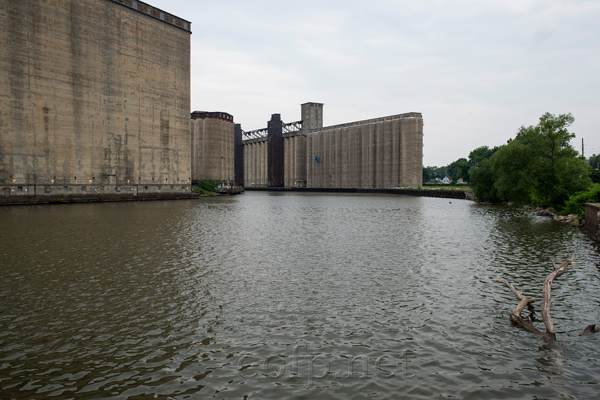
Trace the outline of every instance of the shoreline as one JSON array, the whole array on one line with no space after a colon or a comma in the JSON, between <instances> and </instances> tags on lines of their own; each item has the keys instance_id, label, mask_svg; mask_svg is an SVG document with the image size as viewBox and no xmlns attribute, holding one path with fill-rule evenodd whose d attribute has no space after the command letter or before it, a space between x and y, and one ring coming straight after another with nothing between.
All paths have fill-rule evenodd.
<instances>
[{"instance_id":1,"label":"shoreline","mask_svg":"<svg viewBox=\"0 0 600 400\"><path fill-rule=\"evenodd\" d=\"M171 194L140 194L136 196L132 195L103 194L101 195L88 195L84 196L78 195L30 196L15 196L0 198L0 206L37 205L88 203L115 202L149 201L172 200L187 200L210 196L192 193L186 194L175 193ZM223 195L215 193L213 196L218 196Z\"/></svg>"},{"instance_id":2,"label":"shoreline","mask_svg":"<svg viewBox=\"0 0 600 400\"><path fill-rule=\"evenodd\" d=\"M238 193L229 193L225 190L211 195L204 195L193 193L168 193L126 194L62 195L18 196L0 197L0 206L29 205L64 204L85 203L112 202L147 201L172 200L186 200L212 196L233 195ZM301 192L310 193L344 193L389 194L414 196L443 198L475 201L473 192L469 191L453 190L395 189L363 189L341 188L287 188L245 187L245 191Z\"/></svg>"},{"instance_id":3,"label":"shoreline","mask_svg":"<svg viewBox=\"0 0 600 400\"><path fill-rule=\"evenodd\" d=\"M390 194L414 196L427 197L447 198L452 199L461 199L475 201L473 192L460 190L447 190L407 189L398 188L378 189L343 188L287 188L283 187L279 188L267 187L245 187L245 191L265 191L288 192L324 193L363 193Z\"/></svg>"}]
</instances>

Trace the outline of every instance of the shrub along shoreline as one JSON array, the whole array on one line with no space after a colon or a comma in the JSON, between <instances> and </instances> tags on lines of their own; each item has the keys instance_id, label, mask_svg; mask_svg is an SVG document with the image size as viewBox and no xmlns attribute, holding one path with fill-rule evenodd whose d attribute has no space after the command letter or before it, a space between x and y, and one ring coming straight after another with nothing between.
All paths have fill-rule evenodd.
<instances>
[{"instance_id":1,"label":"shrub along shoreline","mask_svg":"<svg viewBox=\"0 0 600 400\"><path fill-rule=\"evenodd\" d=\"M574 224L573 215L577 218L579 225L585 217L585 203L600 202L600 171L593 168L586 161L569 143L576 135L568 130L575 118L569 113L556 116L546 112L535 126L521 126L514 138L508 140L506 144L492 148L485 146L474 149L469 155L469 160L462 158L445 167L445 172L454 180L465 180L473 190L476 201L487 203L507 203L526 206L546 214L556 215L556 220ZM437 167L426 167L424 171L424 177L438 171ZM589 161L593 166L600 166L600 161L593 157ZM437 176L427 176L429 178L440 178Z\"/></svg>"}]
</instances>

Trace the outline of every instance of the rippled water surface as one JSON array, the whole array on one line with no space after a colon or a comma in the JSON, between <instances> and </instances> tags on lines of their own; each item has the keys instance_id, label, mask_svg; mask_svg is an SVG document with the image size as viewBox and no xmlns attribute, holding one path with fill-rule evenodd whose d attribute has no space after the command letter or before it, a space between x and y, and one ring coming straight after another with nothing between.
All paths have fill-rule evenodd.
<instances>
[{"instance_id":1,"label":"rippled water surface","mask_svg":"<svg viewBox=\"0 0 600 400\"><path fill-rule=\"evenodd\" d=\"M265 399L465 398L550 399L595 398L600 391L599 335L582 338L578 336L587 324L600 321L600 253L597 245L580 229L562 225L518 209L481 205L466 201L379 195L248 193L242 195L186 201L11 207L0 208L0 399L60 398ZM567 259L574 253L576 264L554 283L552 314L563 349L550 350L536 337L511 325L507 315L517 302L511 291L493 280L503 276L528 296L540 298L543 280L552 268L551 257ZM542 330L539 301L527 311Z\"/></svg>"}]
</instances>

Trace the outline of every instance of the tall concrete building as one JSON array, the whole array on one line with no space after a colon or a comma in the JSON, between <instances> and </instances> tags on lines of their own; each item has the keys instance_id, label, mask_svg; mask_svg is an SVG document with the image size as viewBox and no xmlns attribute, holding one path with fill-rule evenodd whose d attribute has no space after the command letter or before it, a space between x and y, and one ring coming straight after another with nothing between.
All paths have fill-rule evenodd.
<instances>
[{"instance_id":1,"label":"tall concrete building","mask_svg":"<svg viewBox=\"0 0 600 400\"><path fill-rule=\"evenodd\" d=\"M301 105L302 120L287 124L282 122L279 114L273 114L268 128L245 132L243 144L244 154L244 185L248 187L287 187L367 189L380 189L422 186L423 120L421 114L414 112L332 126L323 127L323 103L306 103Z\"/></svg>"},{"instance_id":2,"label":"tall concrete building","mask_svg":"<svg viewBox=\"0 0 600 400\"><path fill-rule=\"evenodd\" d=\"M243 151L243 183L244 187L270 187L268 177L268 143L266 134L263 136L254 137L247 135L245 139L242 143Z\"/></svg>"},{"instance_id":3,"label":"tall concrete building","mask_svg":"<svg viewBox=\"0 0 600 400\"><path fill-rule=\"evenodd\" d=\"M361 121L310 130L306 135L307 171L307 188L353 188L374 189L422 186L423 119L420 113L407 113L392 116Z\"/></svg>"},{"instance_id":4,"label":"tall concrete building","mask_svg":"<svg viewBox=\"0 0 600 400\"><path fill-rule=\"evenodd\" d=\"M4 196L90 195L106 194L116 196L128 195L189 193L191 185L190 112L190 22L137 0L0 0L0 189Z\"/></svg>"},{"instance_id":5,"label":"tall concrete building","mask_svg":"<svg viewBox=\"0 0 600 400\"><path fill-rule=\"evenodd\" d=\"M196 184L202 181L213 180L219 183L234 183L235 179L235 141L233 116L223 112L215 112L195 111L191 113L192 151L192 183Z\"/></svg>"}]
</instances>

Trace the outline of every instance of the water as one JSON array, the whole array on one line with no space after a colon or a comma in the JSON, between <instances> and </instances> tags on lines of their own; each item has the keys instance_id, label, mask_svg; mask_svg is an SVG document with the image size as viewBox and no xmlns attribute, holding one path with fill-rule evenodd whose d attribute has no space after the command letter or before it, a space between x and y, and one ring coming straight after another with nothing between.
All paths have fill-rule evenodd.
<instances>
[{"instance_id":1,"label":"water","mask_svg":"<svg viewBox=\"0 0 600 400\"><path fill-rule=\"evenodd\" d=\"M600 389L600 362L597 357L600 335L583 338L578 336L587 324L600 321L600 251L584 231L532 215L520 209L481 205L466 201L382 195L247 193L242 195L186 201L8 207L0 208L0 399L56 398L275 399L492 398L496 399L595 398ZM569 258L574 253L576 264L554 283L552 314L563 349L550 350L536 337L510 324L508 314L518 302L511 292L493 279L504 277L526 294L541 299L542 282L551 269L550 257ZM528 310L542 330L539 300Z\"/></svg>"}]
</instances>

